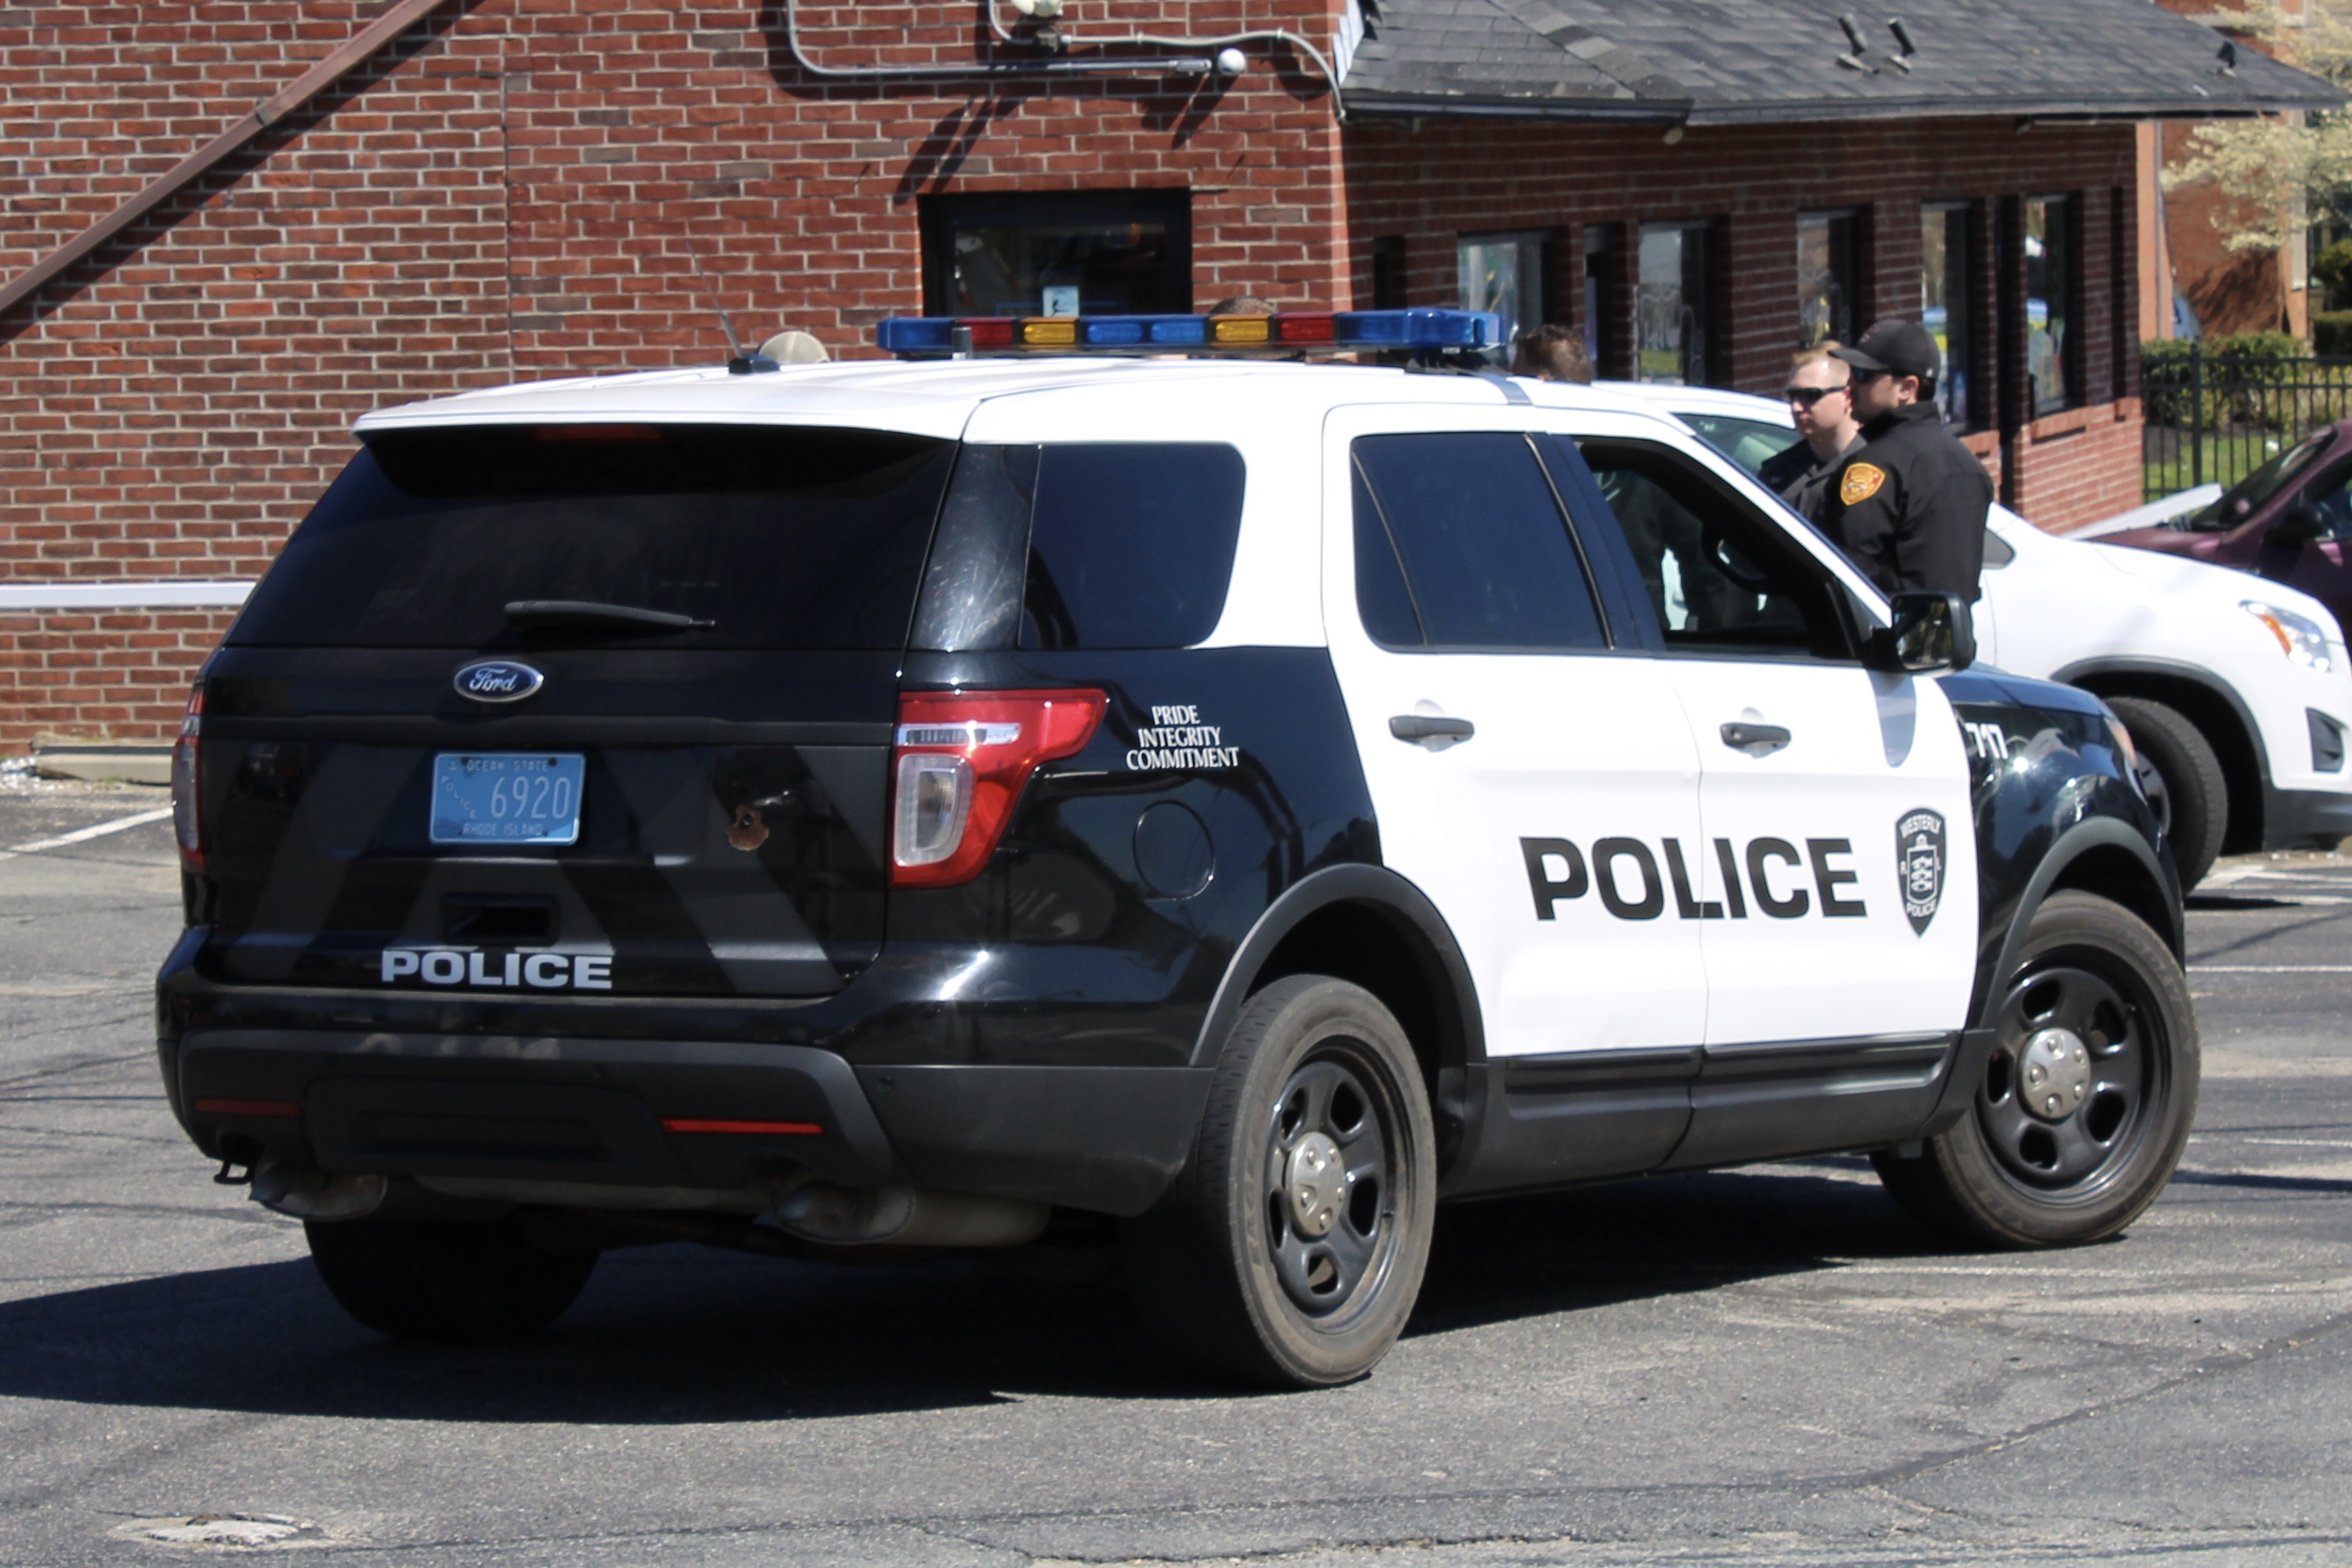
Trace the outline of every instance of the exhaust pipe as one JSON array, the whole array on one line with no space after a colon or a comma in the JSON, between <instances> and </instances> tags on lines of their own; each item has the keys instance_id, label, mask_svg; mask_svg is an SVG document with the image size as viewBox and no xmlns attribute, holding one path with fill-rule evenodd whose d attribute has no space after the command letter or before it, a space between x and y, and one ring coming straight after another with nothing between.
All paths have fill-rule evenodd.
<instances>
[{"instance_id":1,"label":"exhaust pipe","mask_svg":"<svg viewBox=\"0 0 2352 1568\"><path fill-rule=\"evenodd\" d=\"M385 1176L373 1174L336 1174L298 1168L278 1159L266 1159L253 1173L249 1191L252 1199L278 1213L304 1220L332 1221L364 1218L383 1206L390 1186Z\"/></svg>"},{"instance_id":2,"label":"exhaust pipe","mask_svg":"<svg viewBox=\"0 0 2352 1568\"><path fill-rule=\"evenodd\" d=\"M1051 1208L1040 1203L902 1186L856 1189L814 1181L797 1186L777 1204L772 1215L779 1228L796 1238L823 1245L849 1246L887 1243L899 1246L973 1247L1014 1247L1035 1240L1045 1228Z\"/></svg>"}]
</instances>

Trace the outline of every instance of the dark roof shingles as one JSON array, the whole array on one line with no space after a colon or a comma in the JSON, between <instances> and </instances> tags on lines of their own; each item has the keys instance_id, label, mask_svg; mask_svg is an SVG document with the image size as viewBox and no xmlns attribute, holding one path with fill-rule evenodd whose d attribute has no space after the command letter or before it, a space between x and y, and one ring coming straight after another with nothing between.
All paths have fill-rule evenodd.
<instances>
[{"instance_id":1,"label":"dark roof shingles","mask_svg":"<svg viewBox=\"0 0 2352 1568\"><path fill-rule=\"evenodd\" d=\"M2220 34L2140 0L1905 0L1901 16L1918 48L1906 73L1894 66L1897 42L1883 18L1861 19L1866 71L1836 63L1849 47L1838 23L1841 0L1378 0L1368 36L1356 53L1344 86L1360 101L1499 106L1523 99L1551 113L1580 104L1609 116L1641 110L1696 123L1935 114L2210 114L2337 107L2343 97L2327 84L2241 46L2234 71L2221 71Z\"/></svg>"}]
</instances>

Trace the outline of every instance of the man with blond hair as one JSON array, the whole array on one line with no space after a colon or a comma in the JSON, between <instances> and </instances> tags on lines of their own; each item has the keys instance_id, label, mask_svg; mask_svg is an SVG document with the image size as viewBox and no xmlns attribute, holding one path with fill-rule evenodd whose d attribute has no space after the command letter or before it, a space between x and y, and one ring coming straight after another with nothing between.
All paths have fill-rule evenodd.
<instances>
[{"instance_id":1,"label":"man with blond hair","mask_svg":"<svg viewBox=\"0 0 2352 1568\"><path fill-rule=\"evenodd\" d=\"M1864 444L1853 405L1850 368L1832 352L1842 345L1830 341L1801 350L1793 357L1792 371L1783 392L1801 439L1760 466L1759 477L1817 525L1824 520L1828 483L1843 463Z\"/></svg>"}]
</instances>

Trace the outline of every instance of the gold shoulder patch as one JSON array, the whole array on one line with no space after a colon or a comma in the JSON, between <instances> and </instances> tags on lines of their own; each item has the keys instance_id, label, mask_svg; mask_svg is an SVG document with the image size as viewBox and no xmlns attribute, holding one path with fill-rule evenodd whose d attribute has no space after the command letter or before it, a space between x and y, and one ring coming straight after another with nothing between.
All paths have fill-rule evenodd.
<instances>
[{"instance_id":1,"label":"gold shoulder patch","mask_svg":"<svg viewBox=\"0 0 2352 1568\"><path fill-rule=\"evenodd\" d=\"M1885 471L1868 462L1854 462L1844 469L1840 483L1840 497L1843 503L1851 506L1867 500L1877 493L1887 477Z\"/></svg>"}]
</instances>

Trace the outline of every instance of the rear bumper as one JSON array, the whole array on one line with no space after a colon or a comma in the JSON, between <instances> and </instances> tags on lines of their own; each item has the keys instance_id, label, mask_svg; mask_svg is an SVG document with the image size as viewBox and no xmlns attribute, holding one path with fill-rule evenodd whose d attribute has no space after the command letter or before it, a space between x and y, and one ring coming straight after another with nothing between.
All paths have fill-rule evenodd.
<instances>
[{"instance_id":1,"label":"rear bumper","mask_svg":"<svg viewBox=\"0 0 2352 1568\"><path fill-rule=\"evenodd\" d=\"M804 1169L845 1186L907 1184L1132 1216L1157 1199L1186 1159L1208 1089L1207 1070L1169 1067L903 1065L855 1068L838 1054L812 1047L723 1041L621 1040L226 1028L189 1030L164 1056L163 1068L189 1134L210 1155L264 1153L330 1171L724 1190L757 1187Z\"/></svg>"}]
</instances>

